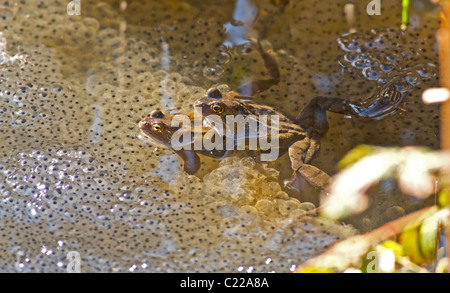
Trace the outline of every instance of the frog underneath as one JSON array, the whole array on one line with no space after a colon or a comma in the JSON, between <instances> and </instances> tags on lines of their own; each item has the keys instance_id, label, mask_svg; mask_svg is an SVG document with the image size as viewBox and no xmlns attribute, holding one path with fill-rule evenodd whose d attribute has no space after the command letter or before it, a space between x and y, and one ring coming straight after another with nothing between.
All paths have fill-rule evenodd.
<instances>
[{"instance_id":1,"label":"frog underneath","mask_svg":"<svg viewBox=\"0 0 450 293\"><path fill-rule=\"evenodd\" d=\"M173 149L175 153L181 157L184 162L184 170L189 174L195 174L200 167L201 162L197 153L215 158L223 158L228 156L233 152L223 150L211 149L213 150L202 149L194 151L194 144L197 139L203 139L204 135L210 131L211 129L207 127L194 127L194 112L183 114L190 121L188 126L173 125L172 120L176 116L162 113L160 110L155 110L150 113L150 116L143 119L139 122L139 128L144 135L154 140L158 143ZM181 135L185 135L190 137L190 145L176 150L174 149L172 144L175 133L180 132L181 130ZM199 136L195 135L198 131Z\"/></svg>"}]
</instances>

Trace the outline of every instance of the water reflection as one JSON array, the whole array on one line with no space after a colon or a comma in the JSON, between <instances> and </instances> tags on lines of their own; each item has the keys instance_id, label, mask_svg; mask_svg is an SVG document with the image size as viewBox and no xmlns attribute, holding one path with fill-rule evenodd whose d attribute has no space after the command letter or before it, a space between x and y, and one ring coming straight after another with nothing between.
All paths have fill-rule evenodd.
<instances>
[{"instance_id":1,"label":"water reflection","mask_svg":"<svg viewBox=\"0 0 450 293\"><path fill-rule=\"evenodd\" d=\"M174 107L173 102L170 96L171 90L168 85L168 79L166 75L166 78L162 79L160 84L161 90L162 88L161 102L164 108L169 109L175 108ZM170 66L171 60L169 48L169 44L163 39L161 39L161 67L164 71L169 72L170 72Z\"/></svg>"},{"instance_id":2,"label":"water reflection","mask_svg":"<svg viewBox=\"0 0 450 293\"><path fill-rule=\"evenodd\" d=\"M237 0L235 4L235 8L233 14L233 22L228 22L224 25L228 38L223 42L225 46L230 47L246 44L248 43L248 35L258 12L256 5L250 0Z\"/></svg>"},{"instance_id":3,"label":"water reflection","mask_svg":"<svg viewBox=\"0 0 450 293\"><path fill-rule=\"evenodd\" d=\"M230 58L230 55L227 51L234 47L240 46L244 46L243 53L250 45L249 39L253 25L258 15L258 9L252 0L236 0L234 10L232 17L232 21L226 22L223 26L225 30L227 37L223 42L223 46L220 53L214 58L217 64L210 66L205 66L203 70L203 76L212 81L217 81L223 77L224 70L223 65L229 62ZM245 95L246 93L241 93Z\"/></svg>"}]
</instances>

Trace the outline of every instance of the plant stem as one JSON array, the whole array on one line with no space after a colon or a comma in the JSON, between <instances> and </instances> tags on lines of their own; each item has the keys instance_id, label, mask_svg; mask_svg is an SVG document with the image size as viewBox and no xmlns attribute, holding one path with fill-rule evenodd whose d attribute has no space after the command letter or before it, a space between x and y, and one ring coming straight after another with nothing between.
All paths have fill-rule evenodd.
<instances>
[{"instance_id":1,"label":"plant stem","mask_svg":"<svg viewBox=\"0 0 450 293\"><path fill-rule=\"evenodd\" d=\"M409 20L409 7L410 1L408 0L402 0L402 21L401 28L402 30L406 30Z\"/></svg>"},{"instance_id":2,"label":"plant stem","mask_svg":"<svg viewBox=\"0 0 450 293\"><path fill-rule=\"evenodd\" d=\"M439 3L442 11L441 12L441 26L437 34L439 45L440 76L441 86L450 89L450 22L449 24L450 16L450 3L446 1L442 1ZM444 151L450 149L450 101L448 100L441 104L441 147Z\"/></svg>"},{"instance_id":3,"label":"plant stem","mask_svg":"<svg viewBox=\"0 0 450 293\"><path fill-rule=\"evenodd\" d=\"M441 86L450 89L450 22L450 3L447 1L440 1L439 4L441 8L441 12L440 16L441 20L441 25L439 31L438 29L437 37L439 44L440 79ZM441 104L441 150L450 150L450 99ZM446 234L447 252L450 252L450 229L447 229Z\"/></svg>"}]
</instances>

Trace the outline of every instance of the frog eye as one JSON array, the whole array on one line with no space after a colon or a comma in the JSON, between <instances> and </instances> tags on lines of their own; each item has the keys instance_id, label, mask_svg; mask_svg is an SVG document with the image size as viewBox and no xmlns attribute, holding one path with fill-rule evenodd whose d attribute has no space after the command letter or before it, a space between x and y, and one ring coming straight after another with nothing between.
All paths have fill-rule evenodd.
<instances>
[{"instance_id":1,"label":"frog eye","mask_svg":"<svg viewBox=\"0 0 450 293\"><path fill-rule=\"evenodd\" d=\"M153 125L152 123L152 129L157 132L162 132L164 129L164 125L158 123L154 123Z\"/></svg>"},{"instance_id":2,"label":"frog eye","mask_svg":"<svg viewBox=\"0 0 450 293\"><path fill-rule=\"evenodd\" d=\"M220 114L224 111L224 107L220 104L222 103L214 103L210 105L211 110L216 113L219 114Z\"/></svg>"}]
</instances>

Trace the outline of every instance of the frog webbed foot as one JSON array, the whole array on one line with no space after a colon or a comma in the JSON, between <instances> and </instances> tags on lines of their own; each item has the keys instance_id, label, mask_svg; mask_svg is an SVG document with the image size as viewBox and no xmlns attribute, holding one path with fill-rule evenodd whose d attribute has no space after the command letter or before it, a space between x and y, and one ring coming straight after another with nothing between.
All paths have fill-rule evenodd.
<instances>
[{"instance_id":1,"label":"frog webbed foot","mask_svg":"<svg viewBox=\"0 0 450 293\"><path fill-rule=\"evenodd\" d=\"M297 173L299 174L304 178L313 186L323 191L326 191L326 188L330 182L331 178L330 177L327 173L312 165L306 164L304 164L294 175L294 180L297 175Z\"/></svg>"},{"instance_id":2,"label":"frog webbed foot","mask_svg":"<svg viewBox=\"0 0 450 293\"><path fill-rule=\"evenodd\" d=\"M315 97L306 105L296 119L299 124L305 127L309 127L320 136L324 136L328 130L329 126L326 111L341 114L352 117L379 119L395 114L401 108L400 106L403 102L403 95L397 87L392 81L379 90L374 94L360 102L353 102L349 100L335 97Z\"/></svg>"},{"instance_id":3,"label":"frog webbed foot","mask_svg":"<svg viewBox=\"0 0 450 293\"><path fill-rule=\"evenodd\" d=\"M329 184L332 178L328 174L316 167L308 164L304 164L300 169L294 172L293 178L289 181L284 182L286 187L299 190L301 185L301 177L304 179L315 188L321 191L327 192L326 188Z\"/></svg>"},{"instance_id":4,"label":"frog webbed foot","mask_svg":"<svg viewBox=\"0 0 450 293\"><path fill-rule=\"evenodd\" d=\"M397 87L393 81L383 87L378 91L374 94L360 102L354 103L348 103L349 110L353 116L360 117L365 117L375 119L381 119L387 116L395 114L398 110L402 110L400 105L403 103L403 95Z\"/></svg>"}]
</instances>

